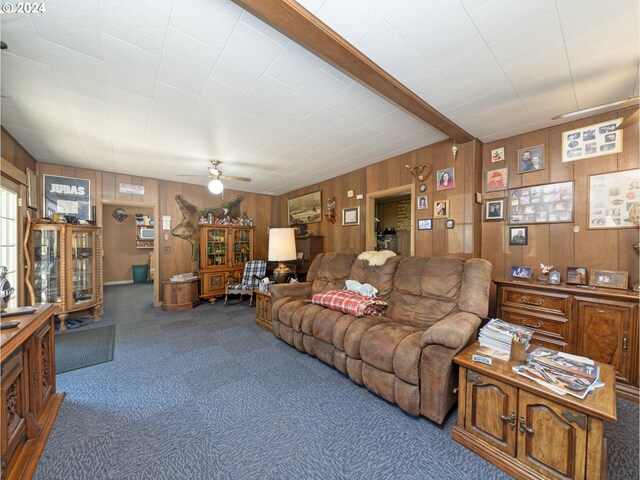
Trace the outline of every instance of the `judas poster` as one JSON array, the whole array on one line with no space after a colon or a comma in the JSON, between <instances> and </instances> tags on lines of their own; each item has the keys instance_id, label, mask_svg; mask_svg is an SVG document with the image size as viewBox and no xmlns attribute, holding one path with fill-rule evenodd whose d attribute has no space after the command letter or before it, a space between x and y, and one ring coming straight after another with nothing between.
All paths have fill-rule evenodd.
<instances>
[{"instance_id":1,"label":"judas poster","mask_svg":"<svg viewBox=\"0 0 640 480\"><path fill-rule=\"evenodd\" d=\"M77 219L86 220L90 220L90 180L67 177L48 175L44 175L44 216L50 218L56 213L60 213L76 217Z\"/></svg>"}]
</instances>

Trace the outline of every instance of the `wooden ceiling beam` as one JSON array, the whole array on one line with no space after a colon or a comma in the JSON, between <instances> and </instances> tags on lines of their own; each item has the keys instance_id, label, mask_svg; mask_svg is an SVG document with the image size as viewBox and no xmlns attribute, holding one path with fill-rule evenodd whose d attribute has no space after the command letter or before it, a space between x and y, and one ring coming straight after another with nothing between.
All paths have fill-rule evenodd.
<instances>
[{"instance_id":1,"label":"wooden ceiling beam","mask_svg":"<svg viewBox=\"0 0 640 480\"><path fill-rule=\"evenodd\" d=\"M390 75L325 24L295 1L291 0L233 0L238 4L282 33L375 91L393 103L459 143L465 143L473 140L473 136L447 118Z\"/></svg>"}]
</instances>

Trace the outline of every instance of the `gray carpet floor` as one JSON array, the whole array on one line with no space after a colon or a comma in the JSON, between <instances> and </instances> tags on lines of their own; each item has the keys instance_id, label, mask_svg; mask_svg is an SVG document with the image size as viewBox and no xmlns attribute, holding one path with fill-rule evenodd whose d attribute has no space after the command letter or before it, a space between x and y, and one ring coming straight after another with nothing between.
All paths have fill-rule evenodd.
<instances>
[{"instance_id":1,"label":"gray carpet floor","mask_svg":"<svg viewBox=\"0 0 640 480\"><path fill-rule=\"evenodd\" d=\"M353 382L331 367L288 346L254 324L255 311L245 303L231 306L205 304L183 313L166 313L152 306L152 286L144 284L105 287L105 314L102 321L82 328L117 325L114 361L57 375L57 386L67 393L34 477L39 480L156 479L505 479L510 477L450 439L456 416L455 409L440 427L425 419L411 417ZM609 479L638 479L638 404L618 400L618 423L607 426Z\"/></svg>"}]
</instances>

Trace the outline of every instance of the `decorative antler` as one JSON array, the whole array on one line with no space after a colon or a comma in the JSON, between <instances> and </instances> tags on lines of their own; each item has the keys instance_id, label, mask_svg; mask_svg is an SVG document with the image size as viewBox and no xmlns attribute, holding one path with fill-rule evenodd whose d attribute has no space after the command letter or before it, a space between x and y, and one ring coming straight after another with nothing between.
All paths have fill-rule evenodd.
<instances>
[{"instance_id":1,"label":"decorative antler","mask_svg":"<svg viewBox=\"0 0 640 480\"><path fill-rule=\"evenodd\" d=\"M418 181L423 182L429 177L432 171L432 166L428 164L426 165L416 166L412 167L408 164L404 166L409 170L409 171L414 178ZM426 168L427 171L425 175L424 171Z\"/></svg>"}]
</instances>

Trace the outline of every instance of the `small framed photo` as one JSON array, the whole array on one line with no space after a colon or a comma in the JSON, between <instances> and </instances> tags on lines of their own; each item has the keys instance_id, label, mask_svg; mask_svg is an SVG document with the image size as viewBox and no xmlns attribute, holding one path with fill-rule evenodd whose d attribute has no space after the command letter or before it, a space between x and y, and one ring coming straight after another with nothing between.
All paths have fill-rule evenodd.
<instances>
[{"instance_id":1,"label":"small framed photo","mask_svg":"<svg viewBox=\"0 0 640 480\"><path fill-rule=\"evenodd\" d=\"M485 221L505 220L505 214L504 207L505 199L498 199L496 200L487 200L485 204Z\"/></svg>"},{"instance_id":2,"label":"small framed photo","mask_svg":"<svg viewBox=\"0 0 640 480\"><path fill-rule=\"evenodd\" d=\"M486 192L490 192L507 190L508 186L509 178L509 167L505 167L503 168L494 169L486 171L486 184L485 188Z\"/></svg>"},{"instance_id":3,"label":"small framed photo","mask_svg":"<svg viewBox=\"0 0 640 480\"><path fill-rule=\"evenodd\" d=\"M421 195L417 197L417 209L420 210L424 210L428 208L428 204L427 195Z\"/></svg>"},{"instance_id":4,"label":"small framed photo","mask_svg":"<svg viewBox=\"0 0 640 480\"><path fill-rule=\"evenodd\" d=\"M554 270L549 273L548 283L550 284L554 284L555 285L560 284L561 279L561 275L559 271Z\"/></svg>"},{"instance_id":5,"label":"small framed photo","mask_svg":"<svg viewBox=\"0 0 640 480\"><path fill-rule=\"evenodd\" d=\"M419 185L419 192L424 193L427 191L427 187L425 183Z\"/></svg>"},{"instance_id":6,"label":"small framed photo","mask_svg":"<svg viewBox=\"0 0 640 480\"><path fill-rule=\"evenodd\" d=\"M504 161L505 159L504 147L502 147L495 149L491 150L491 159L492 163L498 162L500 161Z\"/></svg>"},{"instance_id":7,"label":"small framed photo","mask_svg":"<svg viewBox=\"0 0 640 480\"><path fill-rule=\"evenodd\" d=\"M626 290L628 287L628 272L624 271L610 271L606 270L592 269L589 275L589 284L594 286L610 288L622 289Z\"/></svg>"},{"instance_id":8,"label":"small framed photo","mask_svg":"<svg viewBox=\"0 0 640 480\"><path fill-rule=\"evenodd\" d=\"M509 245L516 245L521 246L528 245L528 227L524 226L520 226L516 227L509 227Z\"/></svg>"},{"instance_id":9,"label":"small framed photo","mask_svg":"<svg viewBox=\"0 0 640 480\"><path fill-rule=\"evenodd\" d=\"M586 267L567 267L566 282L568 284L583 285L587 285L587 271Z\"/></svg>"},{"instance_id":10,"label":"small framed photo","mask_svg":"<svg viewBox=\"0 0 640 480\"><path fill-rule=\"evenodd\" d=\"M437 171L437 191L452 189L455 187L454 170L454 166L449 168L443 169Z\"/></svg>"},{"instance_id":11,"label":"small framed photo","mask_svg":"<svg viewBox=\"0 0 640 480\"><path fill-rule=\"evenodd\" d=\"M544 169L544 144L531 147L523 148L518 151L519 166L518 173L525 173Z\"/></svg>"},{"instance_id":12,"label":"small framed photo","mask_svg":"<svg viewBox=\"0 0 640 480\"><path fill-rule=\"evenodd\" d=\"M304 253L302 252L297 252L297 259L302 260L304 257Z\"/></svg>"},{"instance_id":13,"label":"small framed photo","mask_svg":"<svg viewBox=\"0 0 640 480\"><path fill-rule=\"evenodd\" d=\"M360 224L360 207L343 208L342 213L342 226L354 226Z\"/></svg>"},{"instance_id":14,"label":"small framed photo","mask_svg":"<svg viewBox=\"0 0 640 480\"><path fill-rule=\"evenodd\" d=\"M449 200L442 200L440 201L434 201L434 218L449 218Z\"/></svg>"},{"instance_id":15,"label":"small framed photo","mask_svg":"<svg viewBox=\"0 0 640 480\"><path fill-rule=\"evenodd\" d=\"M432 228L432 219L420 219L417 224L418 228L418 230L431 230Z\"/></svg>"},{"instance_id":16,"label":"small framed photo","mask_svg":"<svg viewBox=\"0 0 640 480\"><path fill-rule=\"evenodd\" d=\"M455 226L455 220L451 219L450 219L446 221L446 228L449 229L453 229Z\"/></svg>"},{"instance_id":17,"label":"small framed photo","mask_svg":"<svg viewBox=\"0 0 640 480\"><path fill-rule=\"evenodd\" d=\"M510 276L514 278L526 279L530 279L532 274L532 268L530 267L516 266L511 266Z\"/></svg>"}]
</instances>

